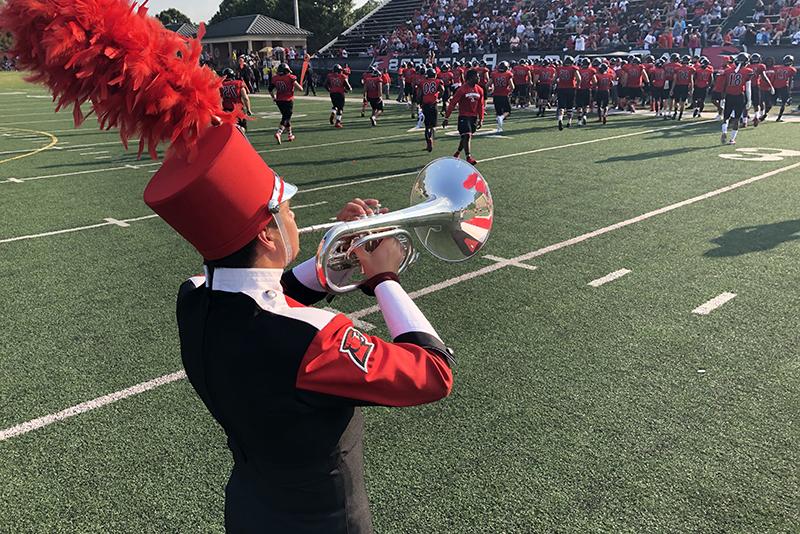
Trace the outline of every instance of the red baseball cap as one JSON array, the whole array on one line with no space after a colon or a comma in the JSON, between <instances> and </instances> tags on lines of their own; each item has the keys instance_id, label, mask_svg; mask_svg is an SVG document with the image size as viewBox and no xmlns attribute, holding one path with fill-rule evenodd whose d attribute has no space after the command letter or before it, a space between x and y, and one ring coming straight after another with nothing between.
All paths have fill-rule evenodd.
<instances>
[{"instance_id":1,"label":"red baseball cap","mask_svg":"<svg viewBox=\"0 0 800 534\"><path fill-rule=\"evenodd\" d=\"M144 191L144 202L184 238L195 247L205 260L216 260L236 252L256 237L272 219L280 204L290 199L298 191L295 186L287 183L268 166L237 127L231 124L208 128L199 138L193 156L169 156Z\"/></svg>"}]
</instances>

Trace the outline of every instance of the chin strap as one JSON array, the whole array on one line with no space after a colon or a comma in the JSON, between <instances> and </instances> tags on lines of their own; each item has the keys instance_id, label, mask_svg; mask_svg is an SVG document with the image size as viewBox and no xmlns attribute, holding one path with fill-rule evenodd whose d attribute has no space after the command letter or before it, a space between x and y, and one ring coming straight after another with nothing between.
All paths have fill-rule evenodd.
<instances>
[{"instance_id":1,"label":"chin strap","mask_svg":"<svg viewBox=\"0 0 800 534\"><path fill-rule=\"evenodd\" d=\"M285 257L285 262L284 269L293 261L294 257L294 253L292 245L288 238L289 237L284 225L282 222L280 217L276 214L273 218L275 222L282 239L286 256Z\"/></svg>"}]
</instances>

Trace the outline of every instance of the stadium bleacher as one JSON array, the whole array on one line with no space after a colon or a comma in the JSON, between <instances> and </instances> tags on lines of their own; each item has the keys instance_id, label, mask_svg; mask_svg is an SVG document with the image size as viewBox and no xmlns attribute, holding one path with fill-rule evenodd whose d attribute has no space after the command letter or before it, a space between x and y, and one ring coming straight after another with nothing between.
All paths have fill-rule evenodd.
<instances>
[{"instance_id":1,"label":"stadium bleacher","mask_svg":"<svg viewBox=\"0 0 800 534\"><path fill-rule=\"evenodd\" d=\"M754 45L757 38L771 45L789 45L800 38L800 0L637 0L558 0L551 2L534 0L390 0L365 20L348 30L325 50L331 55L340 56L343 49L350 55L424 55L432 50L440 55L542 50L610 51L649 48L698 48L706 46L729 44Z\"/></svg>"}]
</instances>

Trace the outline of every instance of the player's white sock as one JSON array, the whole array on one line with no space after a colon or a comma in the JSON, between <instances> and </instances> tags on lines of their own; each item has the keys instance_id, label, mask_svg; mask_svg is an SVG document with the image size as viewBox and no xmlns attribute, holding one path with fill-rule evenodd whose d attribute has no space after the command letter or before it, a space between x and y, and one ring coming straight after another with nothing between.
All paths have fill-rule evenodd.
<instances>
[{"instance_id":1,"label":"player's white sock","mask_svg":"<svg viewBox=\"0 0 800 534\"><path fill-rule=\"evenodd\" d=\"M738 133L738 130L732 130L730 136L730 140L733 141L734 141Z\"/></svg>"},{"instance_id":2,"label":"player's white sock","mask_svg":"<svg viewBox=\"0 0 800 534\"><path fill-rule=\"evenodd\" d=\"M721 126L721 130L723 134L726 134L728 129L728 124L726 120Z\"/></svg>"},{"instance_id":3,"label":"player's white sock","mask_svg":"<svg viewBox=\"0 0 800 534\"><path fill-rule=\"evenodd\" d=\"M341 122L342 118L342 115L338 113L337 113L335 118L336 122Z\"/></svg>"}]
</instances>

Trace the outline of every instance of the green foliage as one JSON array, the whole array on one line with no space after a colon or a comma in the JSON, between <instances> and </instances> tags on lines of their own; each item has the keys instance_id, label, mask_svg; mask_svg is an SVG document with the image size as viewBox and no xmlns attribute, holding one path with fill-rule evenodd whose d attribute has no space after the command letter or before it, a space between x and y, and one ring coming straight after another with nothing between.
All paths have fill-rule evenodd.
<instances>
[{"instance_id":1,"label":"green foliage","mask_svg":"<svg viewBox=\"0 0 800 534\"><path fill-rule=\"evenodd\" d=\"M178 10L174 8L170 8L160 12L160 13L155 16L165 25L169 24L173 24L186 23L190 24L193 22L185 14Z\"/></svg>"}]
</instances>

